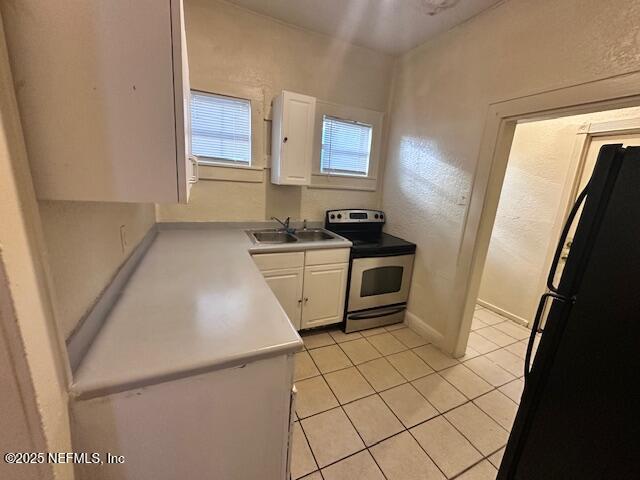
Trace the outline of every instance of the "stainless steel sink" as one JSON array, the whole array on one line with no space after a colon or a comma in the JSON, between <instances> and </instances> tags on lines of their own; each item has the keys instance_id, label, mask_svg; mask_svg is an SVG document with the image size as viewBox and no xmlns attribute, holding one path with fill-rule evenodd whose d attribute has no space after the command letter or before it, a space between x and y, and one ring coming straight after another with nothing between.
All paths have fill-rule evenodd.
<instances>
[{"instance_id":1,"label":"stainless steel sink","mask_svg":"<svg viewBox=\"0 0 640 480\"><path fill-rule=\"evenodd\" d=\"M303 229L288 233L280 229L247 230L246 232L254 244L282 244L298 242L319 242L333 240L339 240L342 238L322 228L315 228L311 229Z\"/></svg>"},{"instance_id":2,"label":"stainless steel sink","mask_svg":"<svg viewBox=\"0 0 640 480\"><path fill-rule=\"evenodd\" d=\"M273 244L280 244L296 242L299 240L292 235L288 233L283 231L271 230L264 230L262 231L248 231L249 235L252 236L256 243Z\"/></svg>"},{"instance_id":3,"label":"stainless steel sink","mask_svg":"<svg viewBox=\"0 0 640 480\"><path fill-rule=\"evenodd\" d=\"M316 241L331 240L336 238L327 232L321 229L311 229L309 230L301 230L295 232L295 236L301 241Z\"/></svg>"}]
</instances>

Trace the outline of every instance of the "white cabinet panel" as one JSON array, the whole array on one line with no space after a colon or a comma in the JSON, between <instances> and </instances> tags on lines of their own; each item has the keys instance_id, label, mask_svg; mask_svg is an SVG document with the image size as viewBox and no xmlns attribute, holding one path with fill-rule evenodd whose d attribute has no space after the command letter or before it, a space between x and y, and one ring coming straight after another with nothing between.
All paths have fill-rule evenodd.
<instances>
[{"instance_id":1,"label":"white cabinet panel","mask_svg":"<svg viewBox=\"0 0 640 480\"><path fill-rule=\"evenodd\" d=\"M283 185L308 185L310 181L314 134L315 108L316 98L291 92L284 91L274 100L273 111L272 138L271 177L272 183Z\"/></svg>"},{"instance_id":2,"label":"white cabinet panel","mask_svg":"<svg viewBox=\"0 0 640 480\"><path fill-rule=\"evenodd\" d=\"M330 264L345 263L349 261L350 248L342 248L340 249L333 249L311 250L307 251L305 257L305 265L317 265Z\"/></svg>"},{"instance_id":3,"label":"white cabinet panel","mask_svg":"<svg viewBox=\"0 0 640 480\"><path fill-rule=\"evenodd\" d=\"M301 309L303 285L303 268L295 268L293 269L272 270L263 272L263 276L288 316L291 322L298 331L301 327Z\"/></svg>"},{"instance_id":4,"label":"white cabinet panel","mask_svg":"<svg viewBox=\"0 0 640 480\"><path fill-rule=\"evenodd\" d=\"M298 330L312 328L318 326L341 322L343 318L348 270L349 249L331 249L315 251L257 254L252 257L294 326Z\"/></svg>"},{"instance_id":5,"label":"white cabinet panel","mask_svg":"<svg viewBox=\"0 0 640 480\"><path fill-rule=\"evenodd\" d=\"M301 328L304 329L338 322L342 320L344 312L344 305L348 268L348 264L310 266L305 266L304 279L304 295Z\"/></svg>"},{"instance_id":6,"label":"white cabinet panel","mask_svg":"<svg viewBox=\"0 0 640 480\"><path fill-rule=\"evenodd\" d=\"M19 8L4 9L6 32L15 84L20 85L17 95L36 194L41 199L91 201L154 202L163 203L186 202L193 175L188 159L189 137L188 93L189 87L182 1L128 0L41 1L22 0Z\"/></svg>"},{"instance_id":7,"label":"white cabinet panel","mask_svg":"<svg viewBox=\"0 0 640 480\"><path fill-rule=\"evenodd\" d=\"M253 255L253 260L261 271L303 267L305 260L305 252L287 252L285 253L277 253L257 254Z\"/></svg>"},{"instance_id":8,"label":"white cabinet panel","mask_svg":"<svg viewBox=\"0 0 640 480\"><path fill-rule=\"evenodd\" d=\"M173 62L174 70L181 74L174 74L174 93L176 128L176 159L178 190L178 202L183 203L188 203L192 186L198 181L197 158L192 155L191 140L191 99L186 34L183 1L176 0L171 2L172 14Z\"/></svg>"},{"instance_id":9,"label":"white cabinet panel","mask_svg":"<svg viewBox=\"0 0 640 480\"><path fill-rule=\"evenodd\" d=\"M281 355L246 364L241 368L228 368L86 400L73 400L70 406L73 425L73 451L105 452L126 457L125 464L90 464L76 465L76 479L84 480L269 479L286 479L293 376L293 363L291 355Z\"/></svg>"}]
</instances>

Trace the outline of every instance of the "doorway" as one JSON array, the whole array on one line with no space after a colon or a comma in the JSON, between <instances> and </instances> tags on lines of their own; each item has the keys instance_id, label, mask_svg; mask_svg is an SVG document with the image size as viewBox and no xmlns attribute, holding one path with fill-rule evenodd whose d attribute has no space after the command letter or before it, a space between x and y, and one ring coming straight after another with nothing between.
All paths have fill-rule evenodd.
<instances>
[{"instance_id":1,"label":"doorway","mask_svg":"<svg viewBox=\"0 0 640 480\"><path fill-rule=\"evenodd\" d=\"M480 311L474 315L486 319L501 318L524 326L531 325L541 295L546 292L546 281L562 228L577 197L589 180L601 146L613 143L640 145L640 107L619 109L533 121L522 121L516 125L479 290L477 304L480 309L488 309L489 313ZM574 236L572 229L565 242L556 273L558 280ZM480 319L474 326L483 326Z\"/></svg>"},{"instance_id":2,"label":"doorway","mask_svg":"<svg viewBox=\"0 0 640 480\"><path fill-rule=\"evenodd\" d=\"M450 328L454 330L451 349L454 356L459 357L465 354L481 282L506 171L513 138L518 125L533 121L555 119L562 117L640 106L640 72L612 77L585 84L576 85L493 103L489 107L468 209L459 251L459 269L456 276L456 296L460 302L460 323L451 323Z\"/></svg>"}]
</instances>

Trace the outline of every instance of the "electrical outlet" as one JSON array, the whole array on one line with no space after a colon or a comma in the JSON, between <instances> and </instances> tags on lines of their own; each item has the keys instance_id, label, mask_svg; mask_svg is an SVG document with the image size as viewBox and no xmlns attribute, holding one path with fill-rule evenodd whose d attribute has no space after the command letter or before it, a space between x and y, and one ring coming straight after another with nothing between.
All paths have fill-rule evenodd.
<instances>
[{"instance_id":1,"label":"electrical outlet","mask_svg":"<svg viewBox=\"0 0 640 480\"><path fill-rule=\"evenodd\" d=\"M120 228L120 236L122 253L125 253L127 249L128 242L127 241L127 230L126 225L121 225Z\"/></svg>"}]
</instances>

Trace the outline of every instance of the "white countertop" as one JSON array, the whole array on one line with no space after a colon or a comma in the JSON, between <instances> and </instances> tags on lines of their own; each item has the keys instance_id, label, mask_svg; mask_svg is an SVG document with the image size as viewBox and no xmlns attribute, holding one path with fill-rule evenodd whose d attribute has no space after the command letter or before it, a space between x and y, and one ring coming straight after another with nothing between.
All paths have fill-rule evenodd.
<instances>
[{"instance_id":1,"label":"white countertop","mask_svg":"<svg viewBox=\"0 0 640 480\"><path fill-rule=\"evenodd\" d=\"M239 229L187 228L181 229L161 230L129 281L75 374L71 392L75 397L91 397L129 389L217 369L231 367L274 355L294 352L302 348L302 341L251 258L250 253L304 250L311 248L328 248L349 247L351 242L336 240L323 242L260 246L252 244L245 232Z\"/></svg>"}]
</instances>

